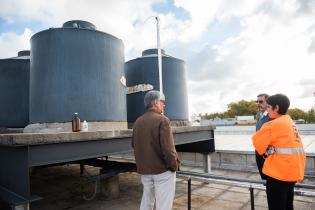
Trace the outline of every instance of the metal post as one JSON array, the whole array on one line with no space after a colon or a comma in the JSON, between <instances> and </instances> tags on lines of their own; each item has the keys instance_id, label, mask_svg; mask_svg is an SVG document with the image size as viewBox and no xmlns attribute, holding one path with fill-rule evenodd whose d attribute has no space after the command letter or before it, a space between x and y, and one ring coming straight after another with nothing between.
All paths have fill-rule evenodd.
<instances>
[{"instance_id":1,"label":"metal post","mask_svg":"<svg viewBox=\"0 0 315 210\"><path fill-rule=\"evenodd\" d=\"M160 34L159 19L160 21L159 17L156 16L155 18L156 20L157 36L157 42L158 58L158 64L159 76L159 80L160 92L163 93L163 89L162 74L162 58L160 44Z\"/></svg>"},{"instance_id":2,"label":"metal post","mask_svg":"<svg viewBox=\"0 0 315 210\"><path fill-rule=\"evenodd\" d=\"M250 192L250 196L251 206L251 210L255 210L254 197L254 189L251 187L249 188Z\"/></svg>"},{"instance_id":3,"label":"metal post","mask_svg":"<svg viewBox=\"0 0 315 210\"><path fill-rule=\"evenodd\" d=\"M207 154L203 154L204 166L204 172L207 173L211 173L211 156L208 152Z\"/></svg>"},{"instance_id":4,"label":"metal post","mask_svg":"<svg viewBox=\"0 0 315 210\"><path fill-rule=\"evenodd\" d=\"M188 210L191 210L191 179L189 176L188 181Z\"/></svg>"},{"instance_id":5,"label":"metal post","mask_svg":"<svg viewBox=\"0 0 315 210\"><path fill-rule=\"evenodd\" d=\"M82 161L80 161L80 176L84 176L83 175L85 168L84 160Z\"/></svg>"}]
</instances>

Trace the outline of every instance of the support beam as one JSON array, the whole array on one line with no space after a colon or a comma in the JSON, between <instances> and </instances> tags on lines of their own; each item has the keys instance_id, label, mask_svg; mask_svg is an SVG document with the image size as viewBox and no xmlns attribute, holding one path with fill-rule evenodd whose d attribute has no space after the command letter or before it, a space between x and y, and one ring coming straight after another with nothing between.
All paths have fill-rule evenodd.
<instances>
[{"instance_id":1,"label":"support beam","mask_svg":"<svg viewBox=\"0 0 315 210\"><path fill-rule=\"evenodd\" d=\"M1 197L5 195L6 202L13 203L18 200L29 200L31 196L30 195L30 187L28 157L28 147L6 147L0 146L0 163L1 167L0 180L0 193Z\"/></svg>"},{"instance_id":2,"label":"support beam","mask_svg":"<svg viewBox=\"0 0 315 210\"><path fill-rule=\"evenodd\" d=\"M203 154L204 166L204 172L207 173L211 173L211 154L209 153L205 154Z\"/></svg>"}]
</instances>

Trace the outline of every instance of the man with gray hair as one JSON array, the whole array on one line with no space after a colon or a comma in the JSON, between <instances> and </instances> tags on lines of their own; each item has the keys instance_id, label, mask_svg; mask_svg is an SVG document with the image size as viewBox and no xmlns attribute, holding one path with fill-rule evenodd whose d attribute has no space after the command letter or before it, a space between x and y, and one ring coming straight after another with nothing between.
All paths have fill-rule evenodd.
<instances>
[{"instance_id":1,"label":"man with gray hair","mask_svg":"<svg viewBox=\"0 0 315 210\"><path fill-rule=\"evenodd\" d=\"M132 147L134 148L134 152L137 168L137 172L141 175L141 179L143 186L143 193L140 208L140 210L152 210L156 199L156 210L171 210L175 193L176 176L176 172L179 168L179 159L175 148L172 131L169 119L163 115L165 103L165 96L158 91L153 90L146 93L144 100L146 111L143 115L138 118L134 124L133 128Z\"/></svg>"},{"instance_id":2,"label":"man with gray hair","mask_svg":"<svg viewBox=\"0 0 315 210\"><path fill-rule=\"evenodd\" d=\"M269 96L269 95L265 93L260 93L262 94L257 95L257 101L256 101L259 112L257 118L256 129L256 133L259 129L260 130L264 123L268 122L271 120L267 111L267 103L266 101ZM262 170L264 163L265 160L263 156L259 155L257 151L255 149L255 154L256 162L258 169L262 179L266 180L267 179L266 175L262 172Z\"/></svg>"}]
</instances>

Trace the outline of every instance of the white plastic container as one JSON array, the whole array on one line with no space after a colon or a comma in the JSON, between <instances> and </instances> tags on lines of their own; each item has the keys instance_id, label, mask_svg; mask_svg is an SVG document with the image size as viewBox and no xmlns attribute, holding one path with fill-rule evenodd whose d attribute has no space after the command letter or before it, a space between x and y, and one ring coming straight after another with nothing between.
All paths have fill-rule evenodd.
<instances>
[{"instance_id":1,"label":"white plastic container","mask_svg":"<svg viewBox=\"0 0 315 210\"><path fill-rule=\"evenodd\" d=\"M88 130L88 124L86 120L84 120L81 124L81 131L83 132L87 132Z\"/></svg>"}]
</instances>

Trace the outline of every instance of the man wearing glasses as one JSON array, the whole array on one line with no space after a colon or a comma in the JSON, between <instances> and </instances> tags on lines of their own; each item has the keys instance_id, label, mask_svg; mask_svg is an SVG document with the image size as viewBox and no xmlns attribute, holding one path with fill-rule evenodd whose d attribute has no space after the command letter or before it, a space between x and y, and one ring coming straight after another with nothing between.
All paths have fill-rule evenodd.
<instances>
[{"instance_id":1,"label":"man wearing glasses","mask_svg":"<svg viewBox=\"0 0 315 210\"><path fill-rule=\"evenodd\" d=\"M271 120L267 111L267 105L266 100L269 96L268 94L262 93L257 96L257 101L256 101L259 111L258 118L257 116L256 131L258 131L263 125L263 124ZM257 151L255 151L256 158L256 162L261 178L266 180L266 176L262 173L263 163L264 165L264 160L263 156L259 155Z\"/></svg>"},{"instance_id":2,"label":"man wearing glasses","mask_svg":"<svg viewBox=\"0 0 315 210\"><path fill-rule=\"evenodd\" d=\"M175 148L174 141L169 119L163 115L165 103L165 98L163 94L158 91L148 91L144 98L144 103L146 112L135 121L133 128L132 146L134 149L137 171L141 175L141 179L143 186L143 193L140 208L140 210L152 210L156 200L156 210L171 210L175 193L176 172L179 168L179 159Z\"/></svg>"}]
</instances>

